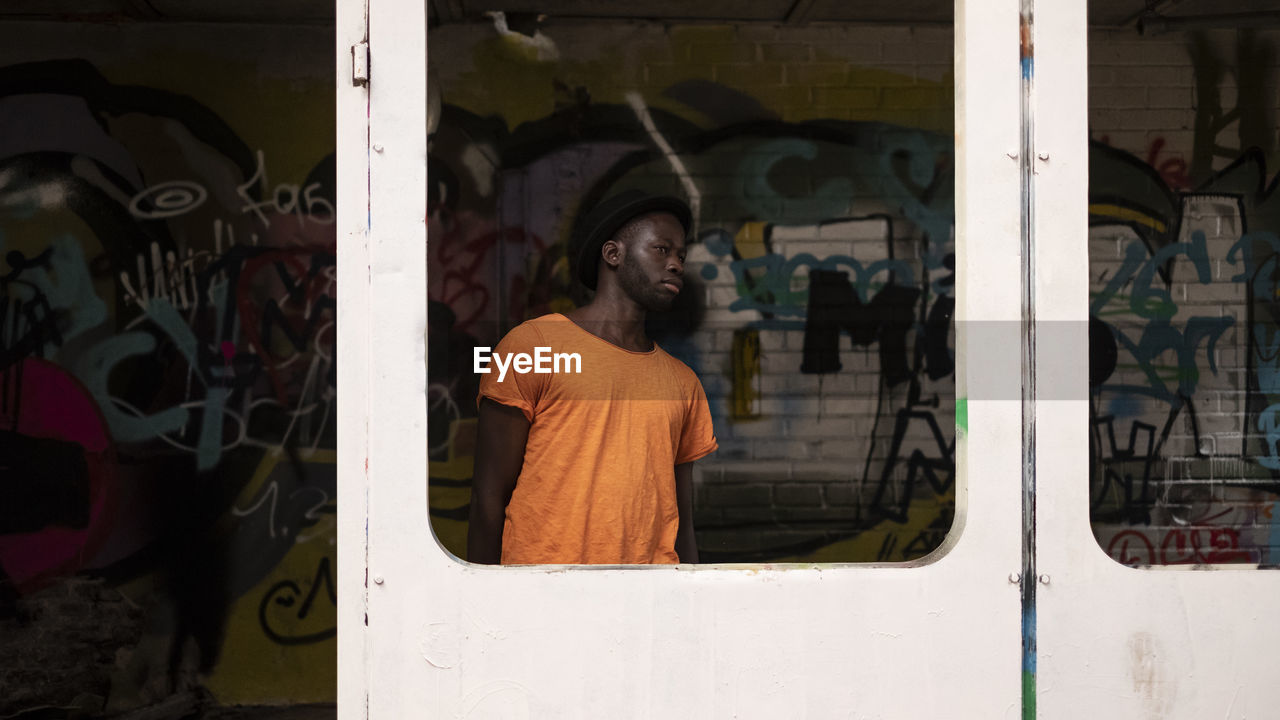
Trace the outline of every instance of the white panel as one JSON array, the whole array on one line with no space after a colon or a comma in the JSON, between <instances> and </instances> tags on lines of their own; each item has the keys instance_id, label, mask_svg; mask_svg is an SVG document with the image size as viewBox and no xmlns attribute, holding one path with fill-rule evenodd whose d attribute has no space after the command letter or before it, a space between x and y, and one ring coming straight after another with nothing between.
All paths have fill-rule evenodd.
<instances>
[{"instance_id":1,"label":"white panel","mask_svg":"<svg viewBox=\"0 0 1280 720\"><path fill-rule=\"evenodd\" d=\"M345 660L340 672L364 674L360 683L344 677L343 688L369 687L367 697L339 694L342 715L394 719L418 717L519 718L705 717L1016 718L1019 713L1020 616L1017 586L1007 580L1019 568L1020 410L1016 401L969 397L968 432L959 434L956 527L936 562L911 567L701 566L634 568L502 568L465 565L449 557L435 543L427 522L424 347L425 309L425 20L421 1L371 0L371 224L368 251L342 249L343 276L368 292L344 285L340 303L357 314L339 325L345 360L367 369L364 385L344 364L343 412L367 421L368 456L352 459L353 439L343 444L342 488L364 488L369 500L364 527L347 519L362 508L358 501L342 508L343 589L363 591L349 548L367 549L368 620L350 633L348 612L340 652L361 652L353 639L363 633L367 650L363 669ZM970 323L1018 318L1018 259L1017 166L1006 154L1018 146L1017 11L1011 0L978 0L958 6L957 155L958 347L968 352ZM984 363L961 362L956 391L990 386L997 359L1017 358L1017 342L1003 348L983 345ZM338 205L355 208L345 195Z\"/></svg>"},{"instance_id":2,"label":"white panel","mask_svg":"<svg viewBox=\"0 0 1280 720\"><path fill-rule=\"evenodd\" d=\"M1038 403L1037 520L1038 570L1049 581L1037 590L1039 717L1069 720L1081 718L1250 718L1274 716L1280 699L1271 659L1280 640L1280 626L1270 621L1280 609L1280 574L1239 566L1210 569L1129 569L1110 559L1096 543L1090 528L1088 485L1087 333L1088 289L1086 46L1084 3L1042 2L1035 6L1036 153L1048 158L1037 162L1036 191L1037 315L1040 320L1075 320L1076 336L1041 334L1038 386L1066 399Z\"/></svg>"},{"instance_id":3,"label":"white panel","mask_svg":"<svg viewBox=\"0 0 1280 720\"><path fill-rule=\"evenodd\" d=\"M433 663L458 668L459 659L453 636L441 630L429 608L433 601L452 605L462 599L441 595L444 573L432 572L432 566L446 561L434 542L426 517L426 370L425 366L427 150L426 35L425 4L419 0L369 0L369 241L367 262L363 266L369 286L368 314L364 319L367 336L355 336L368 354L368 454L366 460L368 504L366 523L367 651L368 717L391 719L441 716L427 710L439 701L432 683Z\"/></svg>"},{"instance_id":4,"label":"white panel","mask_svg":"<svg viewBox=\"0 0 1280 720\"><path fill-rule=\"evenodd\" d=\"M364 529L367 512L367 478L364 461L368 454L367 436L369 364L368 337L369 298L367 226L368 188L368 89L352 84L352 46L365 40L365 0L338 0L335 32L337 212L336 222L338 285L342 290L337 308L337 375L340 409L337 417L338 463L337 503L338 569L338 683L339 717L343 720L364 718L364 699L367 693L364 564L366 549Z\"/></svg>"}]
</instances>

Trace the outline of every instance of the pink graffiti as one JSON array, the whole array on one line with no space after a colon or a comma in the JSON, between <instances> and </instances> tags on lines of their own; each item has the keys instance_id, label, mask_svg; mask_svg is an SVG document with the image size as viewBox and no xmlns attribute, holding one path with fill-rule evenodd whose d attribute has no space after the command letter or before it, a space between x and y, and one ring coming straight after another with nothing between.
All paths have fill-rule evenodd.
<instances>
[{"instance_id":1,"label":"pink graffiti","mask_svg":"<svg viewBox=\"0 0 1280 720\"><path fill-rule=\"evenodd\" d=\"M0 563L20 591L27 592L43 587L58 577L76 572L93 559L113 527L119 490L115 452L104 419L90 394L79 381L52 363L36 358L28 358L0 373L6 381L20 376L14 399L4 407L18 412L0 412L0 427L30 438L59 440L78 444L83 452L89 483L89 520L86 528L50 526L37 531L0 535Z\"/></svg>"}]
</instances>

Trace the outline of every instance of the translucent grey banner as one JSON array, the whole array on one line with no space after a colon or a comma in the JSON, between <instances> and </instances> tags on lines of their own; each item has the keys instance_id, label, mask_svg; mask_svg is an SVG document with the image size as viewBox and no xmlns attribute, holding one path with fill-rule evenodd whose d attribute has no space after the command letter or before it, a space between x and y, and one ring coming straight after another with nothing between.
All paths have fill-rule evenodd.
<instances>
[{"instance_id":1,"label":"translucent grey banner","mask_svg":"<svg viewBox=\"0 0 1280 720\"><path fill-rule=\"evenodd\" d=\"M765 318L743 322L714 318L651 318L649 335L663 350L693 368L705 385L751 386L755 395L779 397L811 394L874 395L883 389L911 391L912 385L939 396L960 394L971 400L1021 401L1028 376L1024 363L1024 340L1031 329L1019 321L932 322L913 316L887 316L849 322L818 322L811 318ZM1228 380L1247 358L1243 336L1213 328L1187 328L1153 332L1149 324L1082 321L1042 321L1033 326L1036 363L1035 393L1038 401L1087 400L1093 388L1125 388L1144 396L1163 397L1194 392L1197 383ZM477 382L483 370L497 374L499 343L506 334L492 322L475 322L464 330L430 331L428 341L428 372L433 382ZM584 353L574 363L575 374L588 379L605 370L587 349L608 350L613 343L599 344L610 331L601 329L567 343L549 339L540 345L546 361L539 364L533 345L526 349L531 357L518 366L529 374L556 374L556 358L562 353ZM503 359L508 380L516 375L518 358Z\"/></svg>"}]
</instances>

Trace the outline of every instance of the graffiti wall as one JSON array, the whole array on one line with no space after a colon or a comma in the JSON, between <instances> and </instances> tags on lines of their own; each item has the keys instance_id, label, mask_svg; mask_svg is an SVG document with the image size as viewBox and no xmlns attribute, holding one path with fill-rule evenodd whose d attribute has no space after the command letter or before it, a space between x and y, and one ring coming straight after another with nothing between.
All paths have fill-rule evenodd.
<instances>
[{"instance_id":1,"label":"graffiti wall","mask_svg":"<svg viewBox=\"0 0 1280 720\"><path fill-rule=\"evenodd\" d=\"M429 329L430 517L447 548L463 555L475 434L476 378L470 369L471 347L491 344L526 318L579 306L588 299L571 280L574 224L597 200L627 187L688 197L695 223L679 308L652 322L651 335L698 373L710 401L721 450L698 464L695 516L702 561L898 561L922 557L941 543L954 515L954 191L952 38L950 29L868 28L682 27L561 25L518 33L501 24L444 27L430 34L430 67L442 111L430 144Z\"/></svg>"},{"instance_id":2,"label":"graffiti wall","mask_svg":"<svg viewBox=\"0 0 1280 720\"><path fill-rule=\"evenodd\" d=\"M684 307L654 327L662 343L697 370L711 401L722 449L699 466L696 517L704 560L899 560L919 557L938 545L951 523L956 428L965 416L954 395L952 53L949 29L653 26L510 28L480 25L438 30L431 38L432 68L443 110L432 141L430 234L432 518L445 545L462 553L474 431L475 382L465 363L474 344L489 345L520 320L585 302L572 281L570 237L583 208L622 188L639 187L689 197L697 217ZM1096 31L1090 41L1091 490L1095 536L1112 557L1127 564L1232 562L1271 563L1280 459L1273 309L1280 214L1272 205L1277 144L1275 32L1200 32L1141 38L1132 33Z\"/></svg>"},{"instance_id":3,"label":"graffiti wall","mask_svg":"<svg viewBox=\"0 0 1280 720\"><path fill-rule=\"evenodd\" d=\"M77 708L88 716L162 703L179 696L222 705L333 702L335 691L335 367L334 125L331 31L176 25L10 24L0 66L0 658L0 716L35 708Z\"/></svg>"},{"instance_id":4,"label":"graffiti wall","mask_svg":"<svg viewBox=\"0 0 1280 720\"><path fill-rule=\"evenodd\" d=\"M1280 199L1276 195L1277 32L1204 31L1140 39L1124 33L1097 33L1091 37L1090 262L1091 501L1095 536L1113 558L1128 565L1233 563L1274 564L1280 559L1280 437L1277 362L1280 314L1276 314L1280 255Z\"/></svg>"}]
</instances>

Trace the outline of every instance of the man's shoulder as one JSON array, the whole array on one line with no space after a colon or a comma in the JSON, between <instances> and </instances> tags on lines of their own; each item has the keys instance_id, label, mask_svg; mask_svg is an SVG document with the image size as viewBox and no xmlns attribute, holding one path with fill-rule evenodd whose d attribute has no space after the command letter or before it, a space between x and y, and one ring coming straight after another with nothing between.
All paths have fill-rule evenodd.
<instances>
[{"instance_id":1,"label":"man's shoulder","mask_svg":"<svg viewBox=\"0 0 1280 720\"><path fill-rule=\"evenodd\" d=\"M503 343L529 343L542 341L548 333L554 332L564 320L564 316L554 313L553 313L526 320L510 329L503 338Z\"/></svg>"},{"instance_id":2,"label":"man's shoulder","mask_svg":"<svg viewBox=\"0 0 1280 720\"><path fill-rule=\"evenodd\" d=\"M659 345L658 347L659 351L656 355L664 363L668 366L668 371L683 384L701 386L700 380L697 374L686 362L670 353Z\"/></svg>"},{"instance_id":3,"label":"man's shoulder","mask_svg":"<svg viewBox=\"0 0 1280 720\"><path fill-rule=\"evenodd\" d=\"M564 316L554 313L547 314L527 319L512 328L510 333L523 328L541 328L550 326L563 320Z\"/></svg>"},{"instance_id":4,"label":"man's shoulder","mask_svg":"<svg viewBox=\"0 0 1280 720\"><path fill-rule=\"evenodd\" d=\"M526 320L522 325L532 325L540 327L557 326L567 321L567 317L559 313L552 312Z\"/></svg>"}]
</instances>

